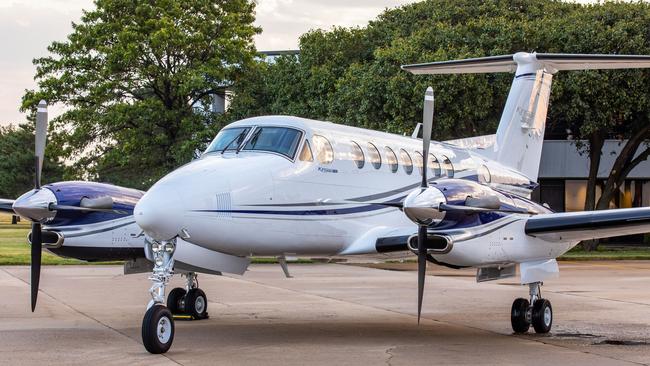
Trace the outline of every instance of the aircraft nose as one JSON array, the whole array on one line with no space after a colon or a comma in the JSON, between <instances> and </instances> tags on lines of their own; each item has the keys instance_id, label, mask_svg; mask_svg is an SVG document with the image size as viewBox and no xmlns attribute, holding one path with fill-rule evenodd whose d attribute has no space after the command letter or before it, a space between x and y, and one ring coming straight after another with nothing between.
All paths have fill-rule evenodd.
<instances>
[{"instance_id":1,"label":"aircraft nose","mask_svg":"<svg viewBox=\"0 0 650 366\"><path fill-rule=\"evenodd\" d=\"M34 222L43 222L54 217L56 215L56 211L50 210L50 204L57 204L57 200L53 192L46 188L32 190L22 195L14 201L12 207L15 213L22 217Z\"/></svg>"},{"instance_id":2,"label":"aircraft nose","mask_svg":"<svg viewBox=\"0 0 650 366\"><path fill-rule=\"evenodd\" d=\"M134 217L136 222L145 233L152 238L159 241L169 240L179 235L182 228L182 223L184 212L184 207L179 194L171 185L167 184L162 185L156 184L139 200L134 209Z\"/></svg>"}]
</instances>

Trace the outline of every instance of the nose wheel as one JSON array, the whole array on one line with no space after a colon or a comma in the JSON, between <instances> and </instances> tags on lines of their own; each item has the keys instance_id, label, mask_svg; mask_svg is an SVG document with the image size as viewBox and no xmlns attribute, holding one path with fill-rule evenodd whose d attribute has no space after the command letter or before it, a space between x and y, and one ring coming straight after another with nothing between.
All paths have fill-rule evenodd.
<instances>
[{"instance_id":1,"label":"nose wheel","mask_svg":"<svg viewBox=\"0 0 650 366\"><path fill-rule=\"evenodd\" d=\"M142 328L142 338L145 349L152 354L159 354L167 352L171 346L173 341L175 329L172 313L163 305L159 304L155 304L147 310L143 319Z\"/></svg>"},{"instance_id":2,"label":"nose wheel","mask_svg":"<svg viewBox=\"0 0 650 366\"><path fill-rule=\"evenodd\" d=\"M543 334L550 332L553 321L553 313L551 304L549 300L541 298L541 283L538 282L529 284L530 292L530 301L523 298L519 298L514 301L511 310L511 322L512 328L515 333L526 333L532 325L536 333Z\"/></svg>"}]
</instances>

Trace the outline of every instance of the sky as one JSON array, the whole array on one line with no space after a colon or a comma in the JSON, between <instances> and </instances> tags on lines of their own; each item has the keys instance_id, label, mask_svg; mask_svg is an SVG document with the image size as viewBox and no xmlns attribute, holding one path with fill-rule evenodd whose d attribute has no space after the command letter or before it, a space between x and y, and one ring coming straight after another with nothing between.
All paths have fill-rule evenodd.
<instances>
[{"instance_id":1,"label":"sky","mask_svg":"<svg viewBox=\"0 0 650 366\"><path fill-rule=\"evenodd\" d=\"M35 87L33 79L35 68L32 64L32 59L48 55L47 46L53 41L63 41L71 31L71 22L80 20L82 9L93 9L93 0L0 0L0 125L11 123L19 123L25 120L25 116L18 111L21 97L25 89L31 89ZM256 25L262 27L263 32L255 38L257 50L297 49L299 36L311 29L329 29L333 26L364 26L384 10L415 1L410 0L258 0ZM55 105L50 111L50 118L61 112Z\"/></svg>"}]
</instances>

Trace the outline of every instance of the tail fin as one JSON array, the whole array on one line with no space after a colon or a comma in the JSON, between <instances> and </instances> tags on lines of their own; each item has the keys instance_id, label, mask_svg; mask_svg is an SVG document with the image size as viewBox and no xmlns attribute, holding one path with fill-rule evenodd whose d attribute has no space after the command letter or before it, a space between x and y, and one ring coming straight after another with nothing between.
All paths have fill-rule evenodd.
<instances>
[{"instance_id":1,"label":"tail fin","mask_svg":"<svg viewBox=\"0 0 650 366\"><path fill-rule=\"evenodd\" d=\"M650 68L650 56L624 55L602 55L526 53L521 52L513 55L497 56L409 65L401 66L404 70L417 74L450 74L504 72L516 72L499 124L495 140L491 148L481 150L484 154L504 165L513 168L529 177L533 181L537 181L553 73L563 70L611 69L634 68Z\"/></svg>"}]
</instances>

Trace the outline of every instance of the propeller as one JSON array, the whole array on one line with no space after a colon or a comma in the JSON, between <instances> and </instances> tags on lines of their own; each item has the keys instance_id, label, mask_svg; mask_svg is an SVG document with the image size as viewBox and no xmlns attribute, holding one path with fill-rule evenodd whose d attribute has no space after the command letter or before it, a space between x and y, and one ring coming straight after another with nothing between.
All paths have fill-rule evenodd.
<instances>
[{"instance_id":1,"label":"propeller","mask_svg":"<svg viewBox=\"0 0 650 366\"><path fill-rule=\"evenodd\" d=\"M423 159L421 190L425 190L428 188L427 169L427 165L433 121L434 107L434 95L432 87L428 87L425 93L424 99L423 118L423 149L422 153ZM426 248L427 230L428 224L420 223L418 230L418 325L420 321L424 289L426 272L427 252Z\"/></svg>"},{"instance_id":2,"label":"propeller","mask_svg":"<svg viewBox=\"0 0 650 366\"><path fill-rule=\"evenodd\" d=\"M45 150L45 145L47 133L48 118L47 111L47 103L42 99L38 105L36 117L35 140L35 190L41 190L41 176ZM41 265L42 235L41 223L33 221L31 231L31 279L30 283L31 289L31 310L34 312L37 300L39 285Z\"/></svg>"}]
</instances>

